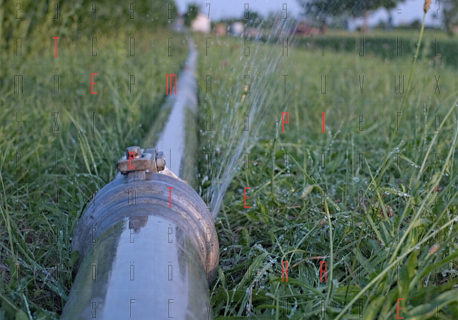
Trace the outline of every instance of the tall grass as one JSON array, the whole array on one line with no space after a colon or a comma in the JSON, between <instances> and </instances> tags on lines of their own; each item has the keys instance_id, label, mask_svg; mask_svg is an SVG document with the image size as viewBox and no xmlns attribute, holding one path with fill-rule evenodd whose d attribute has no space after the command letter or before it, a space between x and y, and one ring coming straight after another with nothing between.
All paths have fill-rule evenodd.
<instances>
[{"instance_id":1,"label":"tall grass","mask_svg":"<svg viewBox=\"0 0 458 320\"><path fill-rule=\"evenodd\" d=\"M124 31L99 37L95 51L98 55L92 56L92 41L90 37L82 37L59 46L58 60L51 54L35 54L27 58L19 56L12 60L7 54L0 56L3 84L0 90L0 123L1 133L0 146L3 152L0 158L0 214L0 318L57 319L71 286L75 258L70 251L73 229L86 204L93 194L116 175L115 164L127 146L139 145L152 124L164 99L165 73L176 73L185 61L187 47L183 37L164 29L154 33L145 28L135 32L135 56L129 48L131 33ZM15 75L23 75L23 90L15 90ZM94 78L96 95L91 95L91 73L99 73ZM172 36L172 56L168 57L168 40ZM130 83L132 74L136 80Z\"/></svg>"},{"instance_id":2,"label":"tall grass","mask_svg":"<svg viewBox=\"0 0 458 320\"><path fill-rule=\"evenodd\" d=\"M457 263L457 193L456 189L457 89L456 70L418 59L409 94L407 90L407 79L411 66L411 58L389 61L370 56L324 51L319 53L299 48L291 48L288 56L282 56L282 46L276 46L281 61L265 85L270 97L261 106L261 116L249 124L257 136L252 148L242 156L216 222L221 248L219 276L212 289L212 303L216 319L238 319L242 317L288 319L396 319L398 297L401 315L407 319L453 319L458 318ZM242 129L237 125L246 121L242 114L229 123L224 106L239 101L233 92L243 92L243 76L243 41L218 37L206 57L205 46L201 46L200 73L202 124L213 118L212 127ZM221 130L201 130L201 141L205 141L205 153L201 159L202 193L206 193L210 181L218 179L219 163L227 148L227 138L220 134ZM215 70L212 92L205 91L208 70ZM281 261L288 261L288 282L281 282ZM320 282L320 261L327 261L327 281ZM282 134L282 112L289 112L289 123ZM322 111L326 116L325 134L321 132ZM267 43L260 51L272 54L272 48ZM244 208L244 187L248 187L246 204L252 208ZM435 76L440 75L440 94L436 87ZM405 84L399 89L396 82L404 76ZM402 115L398 113L404 95L405 100Z\"/></svg>"},{"instance_id":3,"label":"tall grass","mask_svg":"<svg viewBox=\"0 0 458 320\"><path fill-rule=\"evenodd\" d=\"M51 37L58 36L70 42L76 40L82 34L87 35L106 34L118 29L122 25L122 31L134 32L136 28L150 27L154 29L167 27L176 17L177 13L175 2L171 0L144 0L115 2L108 0L101 0L97 1L87 0L60 1L32 0L9 1L0 2L0 48L11 55L15 54L19 49L27 56L35 54L39 51L45 51L52 41Z\"/></svg>"}]
</instances>

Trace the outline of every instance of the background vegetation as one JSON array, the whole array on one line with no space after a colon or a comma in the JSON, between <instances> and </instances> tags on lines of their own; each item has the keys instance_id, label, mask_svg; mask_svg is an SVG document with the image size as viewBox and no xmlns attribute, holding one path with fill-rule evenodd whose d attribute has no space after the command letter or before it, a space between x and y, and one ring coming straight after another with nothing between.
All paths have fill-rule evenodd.
<instances>
[{"instance_id":1,"label":"background vegetation","mask_svg":"<svg viewBox=\"0 0 458 320\"><path fill-rule=\"evenodd\" d=\"M359 49L359 37L332 31L325 37L296 39L286 55L279 38L276 43L253 42L227 37L211 37L209 49L204 36L194 35L199 51L199 141L201 150L199 192L210 205L222 183L230 183L216 222L221 248L219 276L211 289L214 314L217 319L238 319L244 317L276 319L394 319L398 297L405 319L458 319L457 264L457 190L456 165L457 115L456 39L444 40L445 35L427 31L414 72L410 75L416 32L400 30L390 35L371 33L362 56ZM57 319L70 290L75 259L71 252L72 230L92 195L115 176L115 164L125 146L140 144L159 113L164 97L164 73L177 73L187 54L185 38L166 29L177 10L169 1L136 1L133 9L128 2L93 1L52 2L42 1L0 2L0 147L3 152L0 158L0 319ZM319 261L328 262L327 282L319 281ZM281 261L288 261L288 283L281 281ZM90 73L100 73L95 78L97 95L90 95ZM401 57L396 55L396 36L405 40ZM59 36L58 59L54 59L54 36ZM289 112L289 120L282 133L282 112ZM243 188L252 188L247 191L249 209L244 207ZM325 133L321 132L322 112L326 112ZM168 39L172 38L172 56L168 55ZM436 34L438 50L431 54ZM135 55L132 55L132 36L135 40ZM237 153L243 140L242 153Z\"/></svg>"},{"instance_id":2,"label":"background vegetation","mask_svg":"<svg viewBox=\"0 0 458 320\"><path fill-rule=\"evenodd\" d=\"M310 38L303 38L296 41L296 45L319 50L328 49L332 49L336 51L344 51L355 52L359 55L375 55L385 59L395 59L404 56L413 56L416 48L416 39L412 38L412 31L409 35L388 34L382 35L378 35L370 34L367 36L363 34L344 35L334 36L329 35ZM419 53L420 57L425 56L431 64L441 62L456 68L458 67L458 60L457 56L458 48L458 41L455 39L441 39L431 33L430 37L424 40Z\"/></svg>"},{"instance_id":3,"label":"background vegetation","mask_svg":"<svg viewBox=\"0 0 458 320\"><path fill-rule=\"evenodd\" d=\"M109 0L100 0L96 1L88 0L60 1L54 0L46 1L42 0L38 1L27 0L15 1L1 0L0 5L0 35L2 51L6 50L11 53L15 53L18 38L23 42L24 54L31 54L48 48L52 36L60 36L69 41L75 40L82 36L88 36L99 34L105 35L119 29L122 20L122 31L131 32L140 27L145 28L164 28L176 18L177 12L175 2L167 0L157 0L151 1L143 0L114 2Z\"/></svg>"},{"instance_id":4,"label":"background vegetation","mask_svg":"<svg viewBox=\"0 0 458 320\"><path fill-rule=\"evenodd\" d=\"M240 136L249 128L250 141L244 147L245 153L237 159L237 172L230 185L216 223L221 249L219 276L212 290L212 306L217 319L240 319L248 316L259 319L393 319L397 316L396 303L400 297L401 315L408 319L454 319L458 317L457 264L456 118L457 88L456 70L441 63L435 63L425 55L417 62L409 92L407 82L412 63L412 52L396 59L369 54L361 56L356 52L325 50L321 52L293 46L286 56L280 41L275 45L251 43L225 38L216 38L205 56L205 45L200 46L200 83L201 127L211 129L201 130L203 194L211 198L213 189L224 177L224 164L229 163L232 134ZM289 261L289 283L281 281L281 261ZM319 280L320 261L326 261L328 267L327 282ZM247 111L260 104L260 110L251 123L247 124ZM289 121L282 134L282 112L289 112ZM322 133L322 112L325 112L326 133ZM252 208L244 208L244 187L248 187L246 204ZM399 78L405 77L405 88L400 91ZM261 101L258 90L266 92L267 98ZM209 75L213 78L211 91L207 82ZM439 74L440 78L438 90L435 79ZM250 54L246 55L246 45L250 45ZM271 56L269 64L262 59ZM412 33L410 39L414 41L416 34Z\"/></svg>"},{"instance_id":5,"label":"background vegetation","mask_svg":"<svg viewBox=\"0 0 458 320\"><path fill-rule=\"evenodd\" d=\"M23 2L23 11L30 13L18 21L11 17L12 1L0 6L2 23L2 52L0 56L0 147L3 151L0 160L0 319L57 319L64 305L72 283L75 260L71 253L71 240L74 227L87 202L96 191L113 179L116 173L115 164L126 146L140 144L154 121L165 96L164 87L165 73L178 73L187 55L187 46L183 35L171 33L166 19L159 22L145 10L142 18L131 20L125 2L115 5L110 2L97 2L97 18L92 21L90 1L78 1L61 4L62 16L56 25L45 1ZM163 19L168 9L166 2L155 1L162 11L149 7ZM17 51L13 40L18 36L23 37L23 51ZM54 59L54 43L51 36L60 36L58 44L58 58ZM94 78L96 95L90 95L91 73L99 73ZM135 1L137 10L148 2ZM123 28L113 28L124 20ZM171 48L168 52L169 37Z\"/></svg>"}]
</instances>

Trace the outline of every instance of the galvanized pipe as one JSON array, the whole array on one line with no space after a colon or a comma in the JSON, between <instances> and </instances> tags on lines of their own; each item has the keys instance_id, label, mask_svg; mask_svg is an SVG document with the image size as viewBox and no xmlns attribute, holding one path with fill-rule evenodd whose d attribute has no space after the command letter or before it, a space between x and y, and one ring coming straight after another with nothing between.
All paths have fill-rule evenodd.
<instances>
[{"instance_id":1,"label":"galvanized pipe","mask_svg":"<svg viewBox=\"0 0 458 320\"><path fill-rule=\"evenodd\" d=\"M132 146L118 163L119 174L114 180L99 191L87 207L76 228L72 244L74 250L80 252L80 265L61 319L211 319L208 285L216 275L219 251L218 241L212 216L199 195L187 184L164 166L164 157L152 150L143 150ZM185 101L177 97L167 125L161 137L159 145L166 150L170 146L175 157L172 162L182 177L183 169L185 135L192 133L184 131L187 106L195 106L195 85L194 96L190 93ZM195 52L193 47L184 73L194 73ZM166 128L177 128L178 137ZM166 136L171 138L169 145ZM196 155L186 154L191 157Z\"/></svg>"}]
</instances>

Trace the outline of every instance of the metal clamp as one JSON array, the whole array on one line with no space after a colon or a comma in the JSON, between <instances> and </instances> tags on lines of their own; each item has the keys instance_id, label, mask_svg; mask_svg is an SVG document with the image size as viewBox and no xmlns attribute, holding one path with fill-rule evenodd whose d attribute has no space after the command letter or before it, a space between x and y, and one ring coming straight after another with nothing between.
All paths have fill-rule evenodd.
<instances>
[{"instance_id":1,"label":"metal clamp","mask_svg":"<svg viewBox=\"0 0 458 320\"><path fill-rule=\"evenodd\" d=\"M130 172L143 171L151 173L155 173L164 170L166 163L164 154L153 149L148 149L144 150L137 146L133 146L127 148L124 156L118 161L117 166L119 171L124 175Z\"/></svg>"}]
</instances>

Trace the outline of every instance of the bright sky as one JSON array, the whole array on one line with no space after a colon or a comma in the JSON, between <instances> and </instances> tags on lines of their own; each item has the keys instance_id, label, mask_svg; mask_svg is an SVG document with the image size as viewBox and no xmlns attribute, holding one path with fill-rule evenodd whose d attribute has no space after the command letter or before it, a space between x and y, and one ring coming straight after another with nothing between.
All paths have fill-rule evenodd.
<instances>
[{"instance_id":1,"label":"bright sky","mask_svg":"<svg viewBox=\"0 0 458 320\"><path fill-rule=\"evenodd\" d=\"M296 0L176 0L180 12L182 13L187 9L187 4L193 2L201 5L202 10L206 15L210 6L210 19L217 19L232 17L242 17L246 4L248 4L250 10L256 11L265 16L269 11L281 11L283 3L287 3L288 13L296 17L300 14L301 10ZM396 25L400 23L409 23L416 19L421 20L423 12L423 6L424 0L405 0L403 3L399 4L397 8L393 10L393 23ZM427 15L426 25L436 25L440 23L440 19L433 19L433 12L438 12L442 11L441 0L432 0L431 8ZM388 17L387 10L382 8L373 13L369 20L369 24L376 24L379 20L387 21Z\"/></svg>"}]
</instances>

